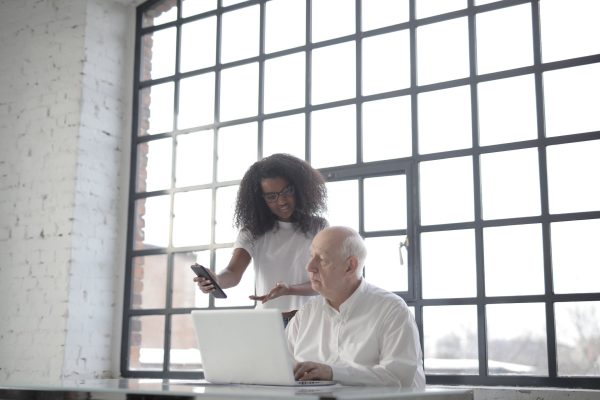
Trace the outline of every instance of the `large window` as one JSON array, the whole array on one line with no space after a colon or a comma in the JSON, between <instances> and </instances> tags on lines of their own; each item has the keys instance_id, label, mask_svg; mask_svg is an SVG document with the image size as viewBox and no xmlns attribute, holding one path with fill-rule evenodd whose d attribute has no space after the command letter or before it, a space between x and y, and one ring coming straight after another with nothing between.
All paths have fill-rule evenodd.
<instances>
[{"instance_id":1,"label":"large window","mask_svg":"<svg viewBox=\"0 0 600 400\"><path fill-rule=\"evenodd\" d=\"M281 151L301 157L320 169L328 182L330 223L353 226L365 237L369 251L365 272L366 279L403 297L414 312L421 335L428 384L529 385L596 387L600 384L600 63L600 4L595 0L253 0L159 0L138 6L132 166L122 357L123 376L196 377L202 368L189 313L194 308L253 307L247 296L254 291L252 267L225 301L203 295L193 284L189 265L196 261L217 271L226 266L235 236L232 213L237 187L245 170L257 159Z\"/></svg>"}]
</instances>

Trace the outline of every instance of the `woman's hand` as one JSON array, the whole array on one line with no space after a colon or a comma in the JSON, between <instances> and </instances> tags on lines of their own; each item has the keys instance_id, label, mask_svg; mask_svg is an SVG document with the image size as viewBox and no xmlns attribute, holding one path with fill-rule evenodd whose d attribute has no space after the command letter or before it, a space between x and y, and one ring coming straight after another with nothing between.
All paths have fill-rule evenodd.
<instances>
[{"instance_id":1,"label":"woman's hand","mask_svg":"<svg viewBox=\"0 0 600 400\"><path fill-rule=\"evenodd\" d=\"M199 288L203 293L208 294L215 290L214 286L209 279L202 277L197 276L193 278L193 281L196 282ZM218 282L217 278L211 270L207 269L208 273Z\"/></svg>"},{"instance_id":2,"label":"woman's hand","mask_svg":"<svg viewBox=\"0 0 600 400\"><path fill-rule=\"evenodd\" d=\"M290 287L284 282L277 282L276 286L269 291L266 295L258 296L253 295L248 297L252 300L259 301L263 303L281 296L290 294Z\"/></svg>"}]
</instances>

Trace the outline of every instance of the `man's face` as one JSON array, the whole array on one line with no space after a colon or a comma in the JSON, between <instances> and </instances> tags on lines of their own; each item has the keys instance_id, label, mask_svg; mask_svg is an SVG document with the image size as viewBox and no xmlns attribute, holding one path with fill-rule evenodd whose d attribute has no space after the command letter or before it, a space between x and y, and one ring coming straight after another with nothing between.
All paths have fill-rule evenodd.
<instances>
[{"instance_id":1,"label":"man's face","mask_svg":"<svg viewBox=\"0 0 600 400\"><path fill-rule=\"evenodd\" d=\"M344 279L347 272L346 260L342 260L340 256L339 251L341 244L341 240L335 233L325 230L316 235L311 246L311 256L306 268L308 272L312 288L327 299L331 298L343 288L345 283Z\"/></svg>"},{"instance_id":2,"label":"man's face","mask_svg":"<svg viewBox=\"0 0 600 400\"><path fill-rule=\"evenodd\" d=\"M294 188L290 186L287 180L278 176L277 178L266 178L261 180L261 188L263 193L263 197L267 205L273 214L280 220L285 222L289 222L295 209L295 199Z\"/></svg>"}]
</instances>

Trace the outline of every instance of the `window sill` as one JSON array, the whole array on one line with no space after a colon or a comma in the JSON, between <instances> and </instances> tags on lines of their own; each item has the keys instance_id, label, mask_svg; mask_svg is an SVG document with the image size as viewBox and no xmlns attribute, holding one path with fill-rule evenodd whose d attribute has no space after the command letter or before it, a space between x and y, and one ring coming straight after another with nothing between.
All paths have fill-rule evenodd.
<instances>
[{"instance_id":1,"label":"window sill","mask_svg":"<svg viewBox=\"0 0 600 400\"><path fill-rule=\"evenodd\" d=\"M597 400L600 398L600 390L568 388L549 388L527 387L510 387L464 386L428 385L428 387L453 388L468 388L474 390L474 400L529 400L533 399L540 400Z\"/></svg>"}]
</instances>

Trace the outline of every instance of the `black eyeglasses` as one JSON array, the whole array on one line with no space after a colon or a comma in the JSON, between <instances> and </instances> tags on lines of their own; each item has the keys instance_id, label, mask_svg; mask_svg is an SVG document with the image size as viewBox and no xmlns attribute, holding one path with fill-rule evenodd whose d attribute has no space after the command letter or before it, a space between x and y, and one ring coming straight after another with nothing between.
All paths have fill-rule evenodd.
<instances>
[{"instance_id":1,"label":"black eyeglasses","mask_svg":"<svg viewBox=\"0 0 600 400\"><path fill-rule=\"evenodd\" d=\"M266 202L269 203L273 203L277 201L279 197L280 196L287 197L292 196L295 192L294 188L291 184L286 187L278 192L271 192L263 193L262 195Z\"/></svg>"}]
</instances>

